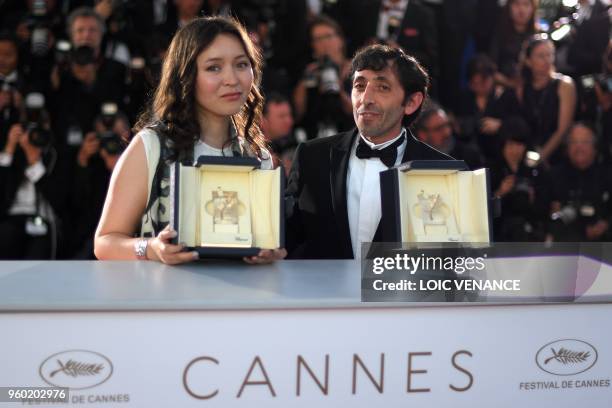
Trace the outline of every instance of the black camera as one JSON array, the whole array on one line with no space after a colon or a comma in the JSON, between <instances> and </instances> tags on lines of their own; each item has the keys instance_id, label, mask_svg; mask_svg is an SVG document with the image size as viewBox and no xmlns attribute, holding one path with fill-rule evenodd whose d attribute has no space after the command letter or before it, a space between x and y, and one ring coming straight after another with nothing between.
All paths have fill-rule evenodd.
<instances>
[{"instance_id":1,"label":"black camera","mask_svg":"<svg viewBox=\"0 0 612 408\"><path fill-rule=\"evenodd\" d=\"M596 75L587 75L580 77L581 85L583 89L588 91L593 90L596 84L605 92L612 92L612 76L607 74L598 74Z\"/></svg>"},{"instance_id":2,"label":"black camera","mask_svg":"<svg viewBox=\"0 0 612 408\"><path fill-rule=\"evenodd\" d=\"M47 55L49 48L49 40L50 34L49 23L47 20L47 14L48 12L46 2L45 0L33 0L31 12L26 21L31 33L31 51L33 55L41 57Z\"/></svg>"},{"instance_id":3,"label":"black camera","mask_svg":"<svg viewBox=\"0 0 612 408\"><path fill-rule=\"evenodd\" d=\"M71 45L69 41L65 40L58 40L56 44L55 51L55 61L58 66L63 69L67 66L70 58Z\"/></svg>"},{"instance_id":4,"label":"black camera","mask_svg":"<svg viewBox=\"0 0 612 408\"><path fill-rule=\"evenodd\" d=\"M111 131L107 131L103 132L98 132L96 135L100 143L100 148L104 150L111 155L115 155L120 154L123 150L123 142L119 136L115 132Z\"/></svg>"},{"instance_id":5,"label":"black camera","mask_svg":"<svg viewBox=\"0 0 612 408\"><path fill-rule=\"evenodd\" d=\"M52 139L52 135L51 131L47 129L48 117L45 108L45 103L44 96L39 93L30 93L25 97L26 119L24 126L24 128L28 134L29 142L33 145L40 148L47 148L51 143Z\"/></svg>"},{"instance_id":6,"label":"black camera","mask_svg":"<svg viewBox=\"0 0 612 408\"><path fill-rule=\"evenodd\" d=\"M26 124L26 131L28 135L29 141L34 146L41 148L46 148L51 144L52 134L49 130L46 129L38 123L34 122L30 122Z\"/></svg>"},{"instance_id":7,"label":"black camera","mask_svg":"<svg viewBox=\"0 0 612 408\"><path fill-rule=\"evenodd\" d=\"M336 95L340 93L339 74L339 69L327 55L324 55L317 63L317 69L307 73L304 79L306 87L311 88L318 87L320 94L331 94Z\"/></svg>"},{"instance_id":8,"label":"black camera","mask_svg":"<svg viewBox=\"0 0 612 408\"><path fill-rule=\"evenodd\" d=\"M102 123L106 129L111 130L114 126L117 116L118 111L118 107L116 103L112 102L104 102L101 107L101 116L100 116Z\"/></svg>"},{"instance_id":9,"label":"black camera","mask_svg":"<svg viewBox=\"0 0 612 408\"><path fill-rule=\"evenodd\" d=\"M87 46L81 46L74 49L70 52L70 61L75 64L80 66L92 64L96 63L95 53L94 48Z\"/></svg>"}]
</instances>

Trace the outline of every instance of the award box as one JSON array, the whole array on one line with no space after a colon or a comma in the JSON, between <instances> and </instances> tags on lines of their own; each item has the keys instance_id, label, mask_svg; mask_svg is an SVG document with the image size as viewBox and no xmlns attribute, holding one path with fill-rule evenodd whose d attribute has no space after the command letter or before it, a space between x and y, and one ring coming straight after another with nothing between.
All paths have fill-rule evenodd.
<instances>
[{"instance_id":1,"label":"award box","mask_svg":"<svg viewBox=\"0 0 612 408\"><path fill-rule=\"evenodd\" d=\"M202 258L230 258L257 255L261 249L274 249L284 247L284 175L282 167L272 170L260 170L260 163L256 158L200 156L193 166L178 162L172 167L170 188L174 199L170 225L177 231L177 237L172 241L185 243L189 250L196 250Z\"/></svg>"},{"instance_id":2,"label":"award box","mask_svg":"<svg viewBox=\"0 0 612 408\"><path fill-rule=\"evenodd\" d=\"M465 162L457 160L415 160L380 173L382 214L381 221L384 242L433 243L474 243L489 244L492 239L492 212L489 197L491 196L488 169L468 170Z\"/></svg>"}]
</instances>

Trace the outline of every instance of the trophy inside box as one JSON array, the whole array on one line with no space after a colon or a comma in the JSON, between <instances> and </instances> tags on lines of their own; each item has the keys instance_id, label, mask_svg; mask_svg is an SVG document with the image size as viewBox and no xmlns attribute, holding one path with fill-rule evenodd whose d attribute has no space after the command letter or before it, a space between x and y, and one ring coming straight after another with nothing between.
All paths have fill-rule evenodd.
<instances>
[{"instance_id":1,"label":"trophy inside box","mask_svg":"<svg viewBox=\"0 0 612 408\"><path fill-rule=\"evenodd\" d=\"M489 242L489 219L487 191L487 178L486 169L471 171L463 171L439 169L412 169L408 171L399 171L398 176L402 240L409 242Z\"/></svg>"},{"instance_id":2,"label":"trophy inside box","mask_svg":"<svg viewBox=\"0 0 612 408\"><path fill-rule=\"evenodd\" d=\"M201 249L208 255L217 253L221 256L225 255L224 249L236 250L258 248L272 249L282 246L282 169L262 170L258 168L258 163L255 159L241 158L222 158L201 158L195 166L179 164L175 167L175 213L176 229L178 233L178 242L184 242L187 246Z\"/></svg>"}]
</instances>

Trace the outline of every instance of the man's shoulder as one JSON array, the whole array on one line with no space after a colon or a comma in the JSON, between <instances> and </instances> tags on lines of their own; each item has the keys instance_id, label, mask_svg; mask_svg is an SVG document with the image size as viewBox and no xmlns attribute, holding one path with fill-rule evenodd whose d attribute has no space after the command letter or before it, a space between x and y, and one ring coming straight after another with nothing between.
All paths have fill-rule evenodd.
<instances>
[{"instance_id":1,"label":"man's shoulder","mask_svg":"<svg viewBox=\"0 0 612 408\"><path fill-rule=\"evenodd\" d=\"M408 144L406 153L405 157L405 161L416 160L454 160L454 158L447 154L442 152L427 144L419 140L415 137L409 134L408 139Z\"/></svg>"},{"instance_id":2,"label":"man's shoulder","mask_svg":"<svg viewBox=\"0 0 612 408\"><path fill-rule=\"evenodd\" d=\"M308 150L309 151L317 151L328 150L335 147L346 147L350 146L351 141L354 135L354 130L345 132L327 137L314 139L304 142L300 145L302 151Z\"/></svg>"}]
</instances>

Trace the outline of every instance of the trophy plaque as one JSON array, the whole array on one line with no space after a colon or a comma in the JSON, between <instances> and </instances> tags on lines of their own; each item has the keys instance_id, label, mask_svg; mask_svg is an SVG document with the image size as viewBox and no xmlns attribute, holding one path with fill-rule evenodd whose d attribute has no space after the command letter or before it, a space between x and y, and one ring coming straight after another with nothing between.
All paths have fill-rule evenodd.
<instances>
[{"instance_id":1,"label":"trophy plaque","mask_svg":"<svg viewBox=\"0 0 612 408\"><path fill-rule=\"evenodd\" d=\"M184 242L189 248L193 248L203 257L234 257L256 255L261 248L271 249L283 246L284 236L283 176L282 169L268 170L259 170L259 162L253 158L213 157L201 156L194 165L175 164L171 176L171 186L175 199L172 220L178 235L175 242Z\"/></svg>"},{"instance_id":2,"label":"trophy plaque","mask_svg":"<svg viewBox=\"0 0 612 408\"><path fill-rule=\"evenodd\" d=\"M489 200L490 195L487 169L469 171L463 161L445 160L415 161L381 172L381 203L383 212L381 221L384 241L388 242L425 243L489 243L491 239Z\"/></svg>"}]
</instances>

